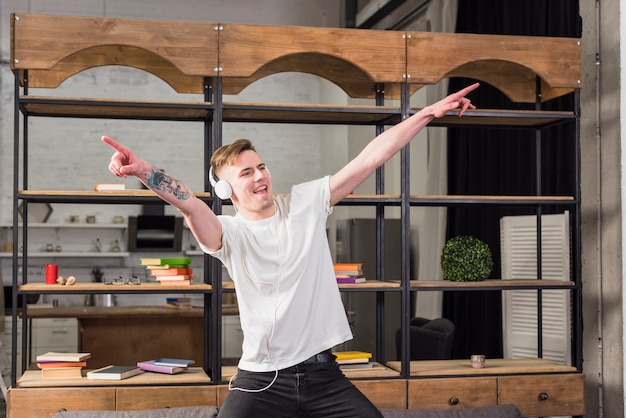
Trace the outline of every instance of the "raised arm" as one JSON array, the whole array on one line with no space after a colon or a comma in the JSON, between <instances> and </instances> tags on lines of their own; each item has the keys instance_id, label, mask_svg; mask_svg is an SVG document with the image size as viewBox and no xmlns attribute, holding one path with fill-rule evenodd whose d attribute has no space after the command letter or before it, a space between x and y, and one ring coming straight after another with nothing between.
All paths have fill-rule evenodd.
<instances>
[{"instance_id":1,"label":"raised arm","mask_svg":"<svg viewBox=\"0 0 626 418\"><path fill-rule=\"evenodd\" d=\"M380 166L388 160L408 143L433 119L442 117L449 111L459 108L459 117L469 108L475 108L465 96L478 87L480 83L475 83L431 105L424 108L415 114L377 136L352 160L330 178L331 206L336 204L356 188Z\"/></svg>"},{"instance_id":2,"label":"raised arm","mask_svg":"<svg viewBox=\"0 0 626 418\"><path fill-rule=\"evenodd\" d=\"M182 182L158 169L147 161L139 159L131 149L104 135L101 140L115 150L109 165L109 170L118 177L125 178L129 176L135 176L147 187L154 192L162 199L173 206L182 213L190 229L200 244L212 250L218 250L221 246L222 229L218 218L208 206L194 195Z\"/></svg>"}]
</instances>

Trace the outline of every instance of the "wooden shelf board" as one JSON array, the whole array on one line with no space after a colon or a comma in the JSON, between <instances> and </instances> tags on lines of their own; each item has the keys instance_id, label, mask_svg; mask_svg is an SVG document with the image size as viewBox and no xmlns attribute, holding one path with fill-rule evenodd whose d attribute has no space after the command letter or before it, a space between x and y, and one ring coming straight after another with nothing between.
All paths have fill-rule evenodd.
<instances>
[{"instance_id":1,"label":"wooden shelf board","mask_svg":"<svg viewBox=\"0 0 626 418\"><path fill-rule=\"evenodd\" d=\"M117 203L121 201L129 203L140 203L145 200L161 202L157 195L149 190L137 189L139 190L107 191L45 190L24 190L19 192L19 198L37 202L66 203L82 202L93 203ZM491 196L469 195L411 195L410 200L412 205L450 205L478 203L499 205L540 204L572 204L577 203L572 196ZM339 203L343 205L369 205L381 203L396 205L401 204L401 196L397 194L350 194ZM203 199L211 199L210 192L195 192L196 196Z\"/></svg>"},{"instance_id":2,"label":"wooden shelf board","mask_svg":"<svg viewBox=\"0 0 626 418\"><path fill-rule=\"evenodd\" d=\"M338 284L338 287L343 290L347 290L350 289L354 290L361 289L399 289L400 285L399 282L385 281L372 280L368 280L364 283L346 284ZM235 289L235 286L233 282L222 282L222 289Z\"/></svg>"},{"instance_id":3,"label":"wooden shelf board","mask_svg":"<svg viewBox=\"0 0 626 418\"><path fill-rule=\"evenodd\" d=\"M223 120L229 122L257 122L280 123L299 123L303 122L310 123L341 124L353 124L372 125L378 123L392 125L401 121L400 107L372 106L342 105L310 104L281 104L259 103L224 103Z\"/></svg>"},{"instance_id":4,"label":"wooden shelf board","mask_svg":"<svg viewBox=\"0 0 626 418\"><path fill-rule=\"evenodd\" d=\"M373 368L353 369L347 369L342 372L349 378L368 378L391 377L399 377L400 373L394 369L376 362L373 362ZM237 366L222 366L222 379L228 381L237 371Z\"/></svg>"},{"instance_id":5,"label":"wooden shelf board","mask_svg":"<svg viewBox=\"0 0 626 418\"><path fill-rule=\"evenodd\" d=\"M204 308L179 309L165 306L114 306L110 307L96 306L67 306L47 308L39 307L36 305L28 305L27 314L28 318L109 318L120 317L125 318L130 317L134 318L175 317L203 317L204 313ZM223 314L232 314L227 309Z\"/></svg>"},{"instance_id":6,"label":"wooden shelf board","mask_svg":"<svg viewBox=\"0 0 626 418\"><path fill-rule=\"evenodd\" d=\"M18 289L20 293L38 293L42 292L49 293L61 293L65 294L70 293L115 293L152 292L157 291L162 292L183 293L204 292L212 290L212 286L208 284L175 285L164 285L159 283L149 282L143 282L139 285L106 285L102 283L92 283L94 282L84 283L79 282L72 285L65 285L38 283L29 283L20 285Z\"/></svg>"},{"instance_id":7,"label":"wooden shelf board","mask_svg":"<svg viewBox=\"0 0 626 418\"><path fill-rule=\"evenodd\" d=\"M434 206L475 204L490 205L529 205L533 206L538 205L550 205L559 204L572 205L578 202L571 196L490 196L468 195L413 195L409 197L411 206Z\"/></svg>"},{"instance_id":8,"label":"wooden shelf board","mask_svg":"<svg viewBox=\"0 0 626 418\"><path fill-rule=\"evenodd\" d=\"M55 97L21 96L19 100L21 110L28 116L81 117L117 119L169 120L184 121L204 121L210 118L212 111L212 104L202 102L141 101L113 99L77 98Z\"/></svg>"},{"instance_id":9,"label":"wooden shelf board","mask_svg":"<svg viewBox=\"0 0 626 418\"><path fill-rule=\"evenodd\" d=\"M480 369L473 368L469 359L465 360L436 360L410 361L410 376L457 376L466 375L470 376L491 375L526 374L541 373L571 373L577 371L575 367L559 364L549 360L543 359L532 358L530 359L486 359L485 367ZM401 371L401 361L390 361L386 365L395 371Z\"/></svg>"},{"instance_id":10,"label":"wooden shelf board","mask_svg":"<svg viewBox=\"0 0 626 418\"><path fill-rule=\"evenodd\" d=\"M213 103L192 101L158 101L117 99L27 96L22 95L19 100L21 109L25 114L34 116L75 117L118 119L168 120L185 121L205 121L211 118L214 107ZM401 121L400 107L320 104L285 104L226 102L223 106L223 121L228 122L250 122L372 125L376 124L393 125ZM538 128L576 119L574 112L552 111L469 109L462 117L458 117L458 111L450 111L442 118L433 120L428 126L478 126ZM420 109L412 109L411 114L416 113Z\"/></svg>"},{"instance_id":11,"label":"wooden shelf board","mask_svg":"<svg viewBox=\"0 0 626 418\"><path fill-rule=\"evenodd\" d=\"M348 289L352 290L359 289L380 289L399 288L400 284L398 282L384 281L372 280L368 280L364 283L346 284L338 284L338 287L343 290L348 290Z\"/></svg>"},{"instance_id":12,"label":"wooden shelf board","mask_svg":"<svg viewBox=\"0 0 626 418\"><path fill-rule=\"evenodd\" d=\"M201 367L191 367L187 371L172 375L160 373L147 372L122 380L95 380L87 379L86 374L90 369L83 369L83 378L70 378L46 379L42 378L40 370L28 370L24 372L22 376L18 378L16 383L18 388L47 387L82 387L105 386L131 386L138 385L142 386L181 385L192 385L211 384L211 380Z\"/></svg>"},{"instance_id":13,"label":"wooden shelf board","mask_svg":"<svg viewBox=\"0 0 626 418\"><path fill-rule=\"evenodd\" d=\"M492 127L540 128L570 120L575 120L575 115L573 112L559 111L541 111L515 110L469 109L464 113L462 117L458 116L459 111L455 110L448 112L444 117L430 121L429 126L469 126ZM411 112L416 113L417 109Z\"/></svg>"},{"instance_id":14,"label":"wooden shelf board","mask_svg":"<svg viewBox=\"0 0 626 418\"><path fill-rule=\"evenodd\" d=\"M576 284L572 281L544 280L521 279L515 280L507 280L487 279L487 280L476 282L457 282L446 280L423 281L421 280L411 280L410 285L412 289L419 290L431 289L440 290L495 290L547 289L561 289L565 290L574 288Z\"/></svg>"},{"instance_id":15,"label":"wooden shelf board","mask_svg":"<svg viewBox=\"0 0 626 418\"><path fill-rule=\"evenodd\" d=\"M128 190L110 191L95 191L73 190L23 190L18 193L18 198L35 202L62 203L91 203L95 204L118 203L129 203L158 202L165 204L155 193L150 190L142 189L126 189ZM193 194L202 199L206 199L210 198L210 193L206 192L196 192Z\"/></svg>"}]
</instances>

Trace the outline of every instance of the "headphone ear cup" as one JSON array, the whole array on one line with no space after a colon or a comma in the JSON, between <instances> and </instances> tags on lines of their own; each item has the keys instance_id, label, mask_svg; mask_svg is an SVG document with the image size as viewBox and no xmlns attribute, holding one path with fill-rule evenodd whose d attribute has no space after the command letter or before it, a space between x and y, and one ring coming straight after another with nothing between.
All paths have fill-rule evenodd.
<instances>
[{"instance_id":1,"label":"headphone ear cup","mask_svg":"<svg viewBox=\"0 0 626 418\"><path fill-rule=\"evenodd\" d=\"M226 181L224 180L219 180L214 186L214 190L216 195L221 199L224 200L229 199L232 195L232 188L230 184Z\"/></svg>"},{"instance_id":2,"label":"headphone ear cup","mask_svg":"<svg viewBox=\"0 0 626 418\"><path fill-rule=\"evenodd\" d=\"M227 181L223 180L217 180L214 174L212 166L209 170L209 181L211 185L214 189L215 194L221 199L224 200L229 199L232 195L232 187Z\"/></svg>"}]
</instances>

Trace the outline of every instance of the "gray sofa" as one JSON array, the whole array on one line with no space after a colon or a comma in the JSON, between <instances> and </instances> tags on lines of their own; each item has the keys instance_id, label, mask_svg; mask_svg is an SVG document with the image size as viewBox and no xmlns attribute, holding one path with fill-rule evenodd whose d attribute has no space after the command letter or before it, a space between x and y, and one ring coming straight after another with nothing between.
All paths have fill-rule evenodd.
<instances>
[{"instance_id":1,"label":"gray sofa","mask_svg":"<svg viewBox=\"0 0 626 418\"><path fill-rule=\"evenodd\" d=\"M217 416L218 408L211 406L195 406L191 407L167 408L162 409L133 411L64 411L56 413L52 418L178 418L182 417L187 418L213 418ZM521 418L522 416L518 408L513 405L500 405L494 406L453 410L414 410L392 409L380 409L385 418L500 418Z\"/></svg>"}]
</instances>

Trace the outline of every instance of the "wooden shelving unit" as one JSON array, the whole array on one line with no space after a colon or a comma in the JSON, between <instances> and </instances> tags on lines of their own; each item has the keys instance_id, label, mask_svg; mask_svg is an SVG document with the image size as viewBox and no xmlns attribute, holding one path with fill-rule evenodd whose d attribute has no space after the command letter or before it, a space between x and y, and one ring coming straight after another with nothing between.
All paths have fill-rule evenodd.
<instances>
[{"instance_id":1,"label":"wooden shelving unit","mask_svg":"<svg viewBox=\"0 0 626 418\"><path fill-rule=\"evenodd\" d=\"M579 124L578 100L582 77L582 50L579 39L381 31L348 29L179 22L26 14L14 14L11 21L11 67L15 75L15 109L26 119L38 116L187 121L205 124L204 143L208 154L220 145L223 122L261 122L315 124L365 125L383 129L420 110L409 107L410 95L424 86L451 77L469 77L494 85L515 102L535 103L535 110L478 109L469 111L459 119L456 110L433 122L432 126L476 126L530 129L538 132L547 127L568 123ZM573 196L410 196L408 179L402 178L402 194L386 194L381 185L373 195L349 195L340 205L401 208L403 253L409 255L409 209L414 206L520 206L535 208L556 204L567 205L572 214L573 251L577 254L571 277L561 281L515 280L462 283L413 280L406 265L397 281L382 282L376 276L364 284L339 286L342 291L402 293L403 357L380 375L354 375L354 382L381 407L421 407L415 399L421 386L432 383L447 397L459 385L470 388L481 373L471 370L461 373L457 362L444 362L433 369L426 364L416 365L408 361L409 297L414 292L441 290L450 291L540 289L559 289L572 293L575 322L573 364L561 368L541 359L531 373L549 381L555 371L567 377L562 383L576 402L559 404L558 414L581 415L584 410L581 349L580 192ZM176 92L202 94L202 101L132 100L30 96L28 88L53 88L80 71L102 65L124 65L142 69L166 81ZM375 99L378 106L353 106L223 102L224 95L234 94L263 77L285 71L310 73L332 81L351 97ZM221 294L236 291L230 283L222 284L220 267L206 258L204 283L184 290L205 294L205 361L218 406L227 394L222 385L229 372L223 368L220 349ZM102 192L20 189L20 178L28 175L26 167L14 180L15 202L42 202L88 204L133 204L158 201L155 195L145 191ZM14 272L13 283L15 298L34 293L108 293L177 291L160 285L120 286L91 285L68 287L32 284ZM577 106L569 111L541 111L541 102L574 92ZM527 373L495 368L490 370L495 377L486 384L524 382ZM13 360L12 408L25 408L26 391L32 390L14 380L19 369ZM535 407L524 410L525 414L552 415L556 409L539 404ZM491 404L506 401L495 392L491 396L462 405ZM205 190L197 193L219 213L222 205ZM18 125L15 140L16 156L25 147L29 137L21 139ZM407 149L400 153L404 173L409 162ZM400 100L400 106L384 106L387 99ZM439 408L460 407L449 403L432 403ZM394 387L394 397L379 395ZM573 146L579 147L579 138L572 138ZM18 312L13 308L14 330ZM383 174L379 173L378 184L384 184ZM55 405L64 404L60 394ZM22 255L13 250L15 261ZM429 373L414 373L429 368Z\"/></svg>"}]
</instances>

